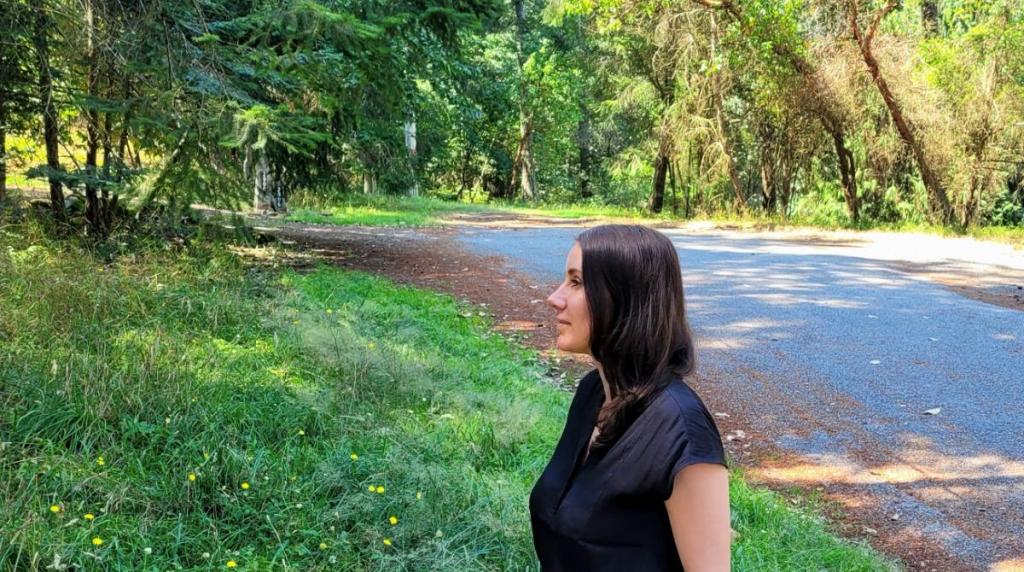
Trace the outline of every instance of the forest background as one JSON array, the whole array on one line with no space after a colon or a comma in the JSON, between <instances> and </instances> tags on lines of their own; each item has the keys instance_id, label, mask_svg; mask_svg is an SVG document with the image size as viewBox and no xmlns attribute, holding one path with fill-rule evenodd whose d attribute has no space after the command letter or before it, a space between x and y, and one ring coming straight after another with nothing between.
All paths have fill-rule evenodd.
<instances>
[{"instance_id":1,"label":"forest background","mask_svg":"<svg viewBox=\"0 0 1024 572\"><path fill-rule=\"evenodd\" d=\"M606 205L682 216L768 216L818 224L852 226L936 224L952 228L1024 225L1024 14L1019 1L839 1L467 0L380 1L376 0L160 0L3 0L0 15L0 197L11 187L50 186L50 206L58 218L66 217L64 193L75 194L87 233L106 235L124 208L199 203L284 210L289 200L322 204L360 194L429 195L463 200Z\"/></svg>"}]
</instances>

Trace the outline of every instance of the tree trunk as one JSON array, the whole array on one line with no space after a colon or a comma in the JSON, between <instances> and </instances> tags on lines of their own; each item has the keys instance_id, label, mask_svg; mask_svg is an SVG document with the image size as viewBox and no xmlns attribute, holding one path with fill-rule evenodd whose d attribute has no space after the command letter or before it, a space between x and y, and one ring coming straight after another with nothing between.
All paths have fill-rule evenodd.
<instances>
[{"instance_id":1,"label":"tree trunk","mask_svg":"<svg viewBox=\"0 0 1024 572\"><path fill-rule=\"evenodd\" d=\"M86 182L85 186L86 202L86 216L91 232L95 235L100 233L101 227L101 212L95 179L97 174L97 159L99 143L98 125L99 121L98 114L92 101L89 101L85 110L87 143L86 154ZM87 95L92 99L97 96L98 69L98 61L95 43L95 14L92 0L85 0L84 5L84 14L87 44L86 55L87 64L86 85Z\"/></svg>"},{"instance_id":2,"label":"tree trunk","mask_svg":"<svg viewBox=\"0 0 1024 572\"><path fill-rule=\"evenodd\" d=\"M694 185L694 173L699 172L695 164L695 146L691 143L688 150L687 177L684 199L684 218L689 219L692 215L692 201L691 197Z\"/></svg>"},{"instance_id":3,"label":"tree trunk","mask_svg":"<svg viewBox=\"0 0 1024 572\"><path fill-rule=\"evenodd\" d=\"M258 151L259 156L254 171L254 189L253 210L257 213L264 213L272 209L272 205L274 198L274 182L270 164L267 158L265 148Z\"/></svg>"},{"instance_id":4,"label":"tree trunk","mask_svg":"<svg viewBox=\"0 0 1024 572\"><path fill-rule=\"evenodd\" d=\"M927 37L934 37L940 34L940 12L937 0L923 0L921 4L921 14L923 26Z\"/></svg>"},{"instance_id":5,"label":"tree trunk","mask_svg":"<svg viewBox=\"0 0 1024 572\"><path fill-rule=\"evenodd\" d=\"M0 98L0 206L5 201L7 192L7 178L6 155L6 119L2 111L4 103Z\"/></svg>"},{"instance_id":6,"label":"tree trunk","mask_svg":"<svg viewBox=\"0 0 1024 572\"><path fill-rule=\"evenodd\" d=\"M514 5L516 28L516 48L517 60L520 73L519 84L520 128L520 145L516 156L517 160L513 164L513 183L515 179L515 173L516 169L521 169L520 180L522 196L531 201L536 198L536 177L532 155L532 142L533 134L531 114L526 110L528 109L526 100L528 93L526 82L523 72L525 61L525 53L524 42L527 31L525 4L524 0L514 0Z\"/></svg>"},{"instance_id":7,"label":"tree trunk","mask_svg":"<svg viewBox=\"0 0 1024 572\"><path fill-rule=\"evenodd\" d=\"M671 206L673 215L678 215L678 210L677 177L676 160L669 160L668 173L669 187L671 191Z\"/></svg>"},{"instance_id":8,"label":"tree trunk","mask_svg":"<svg viewBox=\"0 0 1024 572\"><path fill-rule=\"evenodd\" d=\"M745 209L745 202L733 156L733 151L726 127L724 116L724 105L720 75L716 72L712 78L712 96L715 112L717 125L719 130L723 152L726 156L728 172L735 196L734 205L738 212L742 214ZM711 21L712 25L711 46L712 54L717 57L717 50L716 46L718 33L717 20L712 13Z\"/></svg>"},{"instance_id":9,"label":"tree trunk","mask_svg":"<svg viewBox=\"0 0 1024 572\"><path fill-rule=\"evenodd\" d=\"M941 222L948 224L952 222L952 209L945 190L939 178L936 174L914 127L904 115L902 108L890 89L888 83L883 75L871 49L871 44L878 25L884 17L896 7L898 2L892 0L877 13L866 33L862 33L857 18L856 0L849 3L849 21L864 61L887 108L901 138L910 151L917 164L927 191L939 213Z\"/></svg>"},{"instance_id":10,"label":"tree trunk","mask_svg":"<svg viewBox=\"0 0 1024 572\"><path fill-rule=\"evenodd\" d=\"M120 121L121 126L117 148L117 168L122 169L126 166L125 155L128 140L132 112L132 106L128 105ZM127 103L131 95L131 86L129 77L126 74L123 85L123 93L122 100Z\"/></svg>"},{"instance_id":11,"label":"tree trunk","mask_svg":"<svg viewBox=\"0 0 1024 572\"><path fill-rule=\"evenodd\" d=\"M416 126L416 119L410 119L405 122L404 127L405 142L407 151L410 169L412 176L412 185L409 191L409 196L414 197L419 197L419 192L416 161L417 157Z\"/></svg>"},{"instance_id":12,"label":"tree trunk","mask_svg":"<svg viewBox=\"0 0 1024 572\"><path fill-rule=\"evenodd\" d=\"M113 150L111 141L112 121L110 112L104 112L104 125L102 135L102 150L103 154L102 177L104 181L110 181L111 163ZM102 217L102 230L103 236L109 235L118 198L116 192L111 199L107 185L101 186L101 197L100 202Z\"/></svg>"},{"instance_id":13,"label":"tree trunk","mask_svg":"<svg viewBox=\"0 0 1024 572\"><path fill-rule=\"evenodd\" d=\"M537 197L536 180L536 175L534 163L531 150L533 137L532 120L528 118L521 118L521 136L523 140L521 159L521 172L520 179L523 198L529 201L534 201Z\"/></svg>"},{"instance_id":14,"label":"tree trunk","mask_svg":"<svg viewBox=\"0 0 1024 572\"><path fill-rule=\"evenodd\" d=\"M776 195L774 175L774 168L763 156L760 163L762 204L766 214L773 214L775 209Z\"/></svg>"},{"instance_id":15,"label":"tree trunk","mask_svg":"<svg viewBox=\"0 0 1024 572\"><path fill-rule=\"evenodd\" d=\"M469 187L469 183L470 161L472 157L471 148L467 143L460 169L460 188L456 200L461 201L465 192Z\"/></svg>"},{"instance_id":16,"label":"tree trunk","mask_svg":"<svg viewBox=\"0 0 1024 572\"><path fill-rule=\"evenodd\" d=\"M792 147L791 143L787 142L781 155L780 162L781 175L778 180L777 197L777 201L779 209L783 217L789 218L789 205L792 192L792 183L794 176L795 164Z\"/></svg>"},{"instance_id":17,"label":"tree trunk","mask_svg":"<svg viewBox=\"0 0 1024 572\"><path fill-rule=\"evenodd\" d=\"M370 171L363 171L363 191L365 195L372 195L376 193L376 177L374 173Z\"/></svg>"},{"instance_id":18,"label":"tree trunk","mask_svg":"<svg viewBox=\"0 0 1024 572\"><path fill-rule=\"evenodd\" d=\"M590 147L591 143L591 125L590 112L587 105L581 101L580 105L581 117L578 125L577 132L577 139L579 154L580 190L580 196L585 199L592 197L593 193L590 187L591 153Z\"/></svg>"},{"instance_id":19,"label":"tree trunk","mask_svg":"<svg viewBox=\"0 0 1024 572\"><path fill-rule=\"evenodd\" d=\"M667 144L664 142L667 136L663 134L662 141L659 145L659 150L654 163L654 174L652 184L652 192L649 199L648 210L652 213L660 213L663 208L664 202L666 175L668 170L669 160L667 153Z\"/></svg>"},{"instance_id":20,"label":"tree trunk","mask_svg":"<svg viewBox=\"0 0 1024 572\"><path fill-rule=\"evenodd\" d=\"M832 136L837 158L838 166L840 173L843 192L849 217L853 223L857 223L859 219L859 202L855 177L856 173L853 154L845 145L845 134L842 128L837 126L832 126L830 132ZM829 125L825 123L827 130Z\"/></svg>"},{"instance_id":21,"label":"tree trunk","mask_svg":"<svg viewBox=\"0 0 1024 572\"><path fill-rule=\"evenodd\" d=\"M961 216L960 224L964 229L973 223L977 209L980 192L988 183L987 176L975 173L971 178L968 195L965 202Z\"/></svg>"},{"instance_id":22,"label":"tree trunk","mask_svg":"<svg viewBox=\"0 0 1024 572\"><path fill-rule=\"evenodd\" d=\"M34 5L33 42L36 53L39 82L39 93L47 161L51 208L56 219L62 222L65 218L65 210L62 186L59 177L60 166L58 151L58 139L57 114L53 99L53 80L50 67L47 34L51 26L44 7L41 2Z\"/></svg>"},{"instance_id":23,"label":"tree trunk","mask_svg":"<svg viewBox=\"0 0 1024 572\"><path fill-rule=\"evenodd\" d=\"M714 97L716 119L721 139L721 143L727 162L727 167L728 173L734 193L734 205L739 213L743 213L745 209L745 203L741 185L735 163L733 157L733 152L727 130L723 112L721 95L716 88L716 93Z\"/></svg>"}]
</instances>

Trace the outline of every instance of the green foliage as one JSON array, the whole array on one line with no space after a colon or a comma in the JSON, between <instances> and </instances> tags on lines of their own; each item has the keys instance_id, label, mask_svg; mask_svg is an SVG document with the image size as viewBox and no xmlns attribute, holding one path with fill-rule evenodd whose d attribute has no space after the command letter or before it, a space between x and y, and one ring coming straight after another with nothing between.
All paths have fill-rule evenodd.
<instances>
[{"instance_id":1,"label":"green foliage","mask_svg":"<svg viewBox=\"0 0 1024 572\"><path fill-rule=\"evenodd\" d=\"M62 167L31 165L20 148L8 153L12 180L53 178L77 194L89 187L148 203L160 199L238 207L252 198L258 162L267 159L270 185L287 193L330 197L363 188L396 196L417 189L441 198L508 200L518 193L513 172L523 125L528 124L538 200L555 204L583 202L634 209L649 204L658 156L667 157L666 200L685 216L738 214L737 203L756 214L840 221L835 190L843 185L839 148L851 153L860 216L870 223L915 222L931 218L935 206L919 196L920 170L850 38L847 5L807 0L729 2L715 9L695 2L524 0L521 24L510 6L491 0L406 2L279 0L257 4L168 0L128 6L93 0L91 25L63 0L47 0L36 9L20 0L6 3L0 15L9 33L0 44L0 125L11 138L38 138L38 63L33 37L36 14L54 23L43 31L56 81ZM1024 40L1024 19L1019 0L989 2L941 2L932 22L917 4L899 7L880 22L875 49L882 70L945 188L962 227L1014 220L1022 201L1013 181L1024 160L1024 60L1018 47ZM83 167L91 118L101 156L97 169ZM404 125L416 125L416 156L407 152Z\"/></svg>"}]
</instances>

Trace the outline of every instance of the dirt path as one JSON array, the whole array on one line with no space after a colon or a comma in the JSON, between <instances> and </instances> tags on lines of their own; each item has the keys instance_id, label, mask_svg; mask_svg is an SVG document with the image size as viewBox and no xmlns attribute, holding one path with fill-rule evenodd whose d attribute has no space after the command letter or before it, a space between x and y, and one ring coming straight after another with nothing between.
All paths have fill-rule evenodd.
<instances>
[{"instance_id":1,"label":"dirt path","mask_svg":"<svg viewBox=\"0 0 1024 572\"><path fill-rule=\"evenodd\" d=\"M316 226L288 223L278 229L280 238L295 245L292 263L300 267L325 260L337 265L379 274L398 282L449 293L478 306L495 317L497 329L532 345L552 360L552 367L567 371L566 388L590 364L552 351L554 332L544 299L555 285L509 270L503 257L474 255L457 246L452 228L409 230ZM831 517L842 535L865 540L883 552L902 558L910 570L1013 570L1024 563L1007 559L988 569L954 557L933 538L936 531L922 530L902 523L898 512L891 512L893 497L904 493L885 489L892 475L879 474L876 483L855 482L849 475L870 472L863 467L815 465L775 444L773 425L750 422L759 413L746 406L749 395L721 379L722 372L705 366L692 383L714 403L729 405L715 412L732 458L745 468L748 479L785 492L796 504L807 494L827 499ZM917 263L930 279L950 279L960 291L973 291L976 299L984 300L991 285L984 282L989 277L979 273L968 281L950 265ZM776 238L799 248L812 245L818 248L851 248L847 238L784 236ZM790 414L806 419L806 427L829 433L828 425L840 418L832 412L831 422L818 412L793 406ZM512 221L505 219L464 219L460 224L491 225L569 225L564 222L535 219ZM985 528L1012 514L964 515L969 520L981 515L974 526L961 522L960 527L985 535ZM751 379L762 379L763 398L770 399L775 384L757 371L748 372ZM1001 306L1021 308L1020 301L1011 294L1000 299ZM883 471L914 472L914 466L890 467ZM839 403L836 408L855 407L855 403ZM861 459L870 459L870 452L864 450Z\"/></svg>"}]
</instances>

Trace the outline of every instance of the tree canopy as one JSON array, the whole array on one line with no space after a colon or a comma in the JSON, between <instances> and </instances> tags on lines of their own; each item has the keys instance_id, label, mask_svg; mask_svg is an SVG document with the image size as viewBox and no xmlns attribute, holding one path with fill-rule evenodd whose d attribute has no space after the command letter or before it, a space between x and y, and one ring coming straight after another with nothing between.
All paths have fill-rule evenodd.
<instances>
[{"instance_id":1,"label":"tree canopy","mask_svg":"<svg viewBox=\"0 0 1024 572\"><path fill-rule=\"evenodd\" d=\"M0 13L5 31L0 50L0 195L12 166L49 180L54 211L63 211L62 190L84 195L90 227L101 233L122 196L141 206L157 200L253 203L256 209L284 209L289 194L393 193L559 202L585 201L678 212L683 216L752 212L834 222L929 221L954 225L1024 224L1024 12L1018 0L869 1L857 0L689 0L510 0L204 0L199 2L114 0L6 0Z\"/></svg>"}]
</instances>

